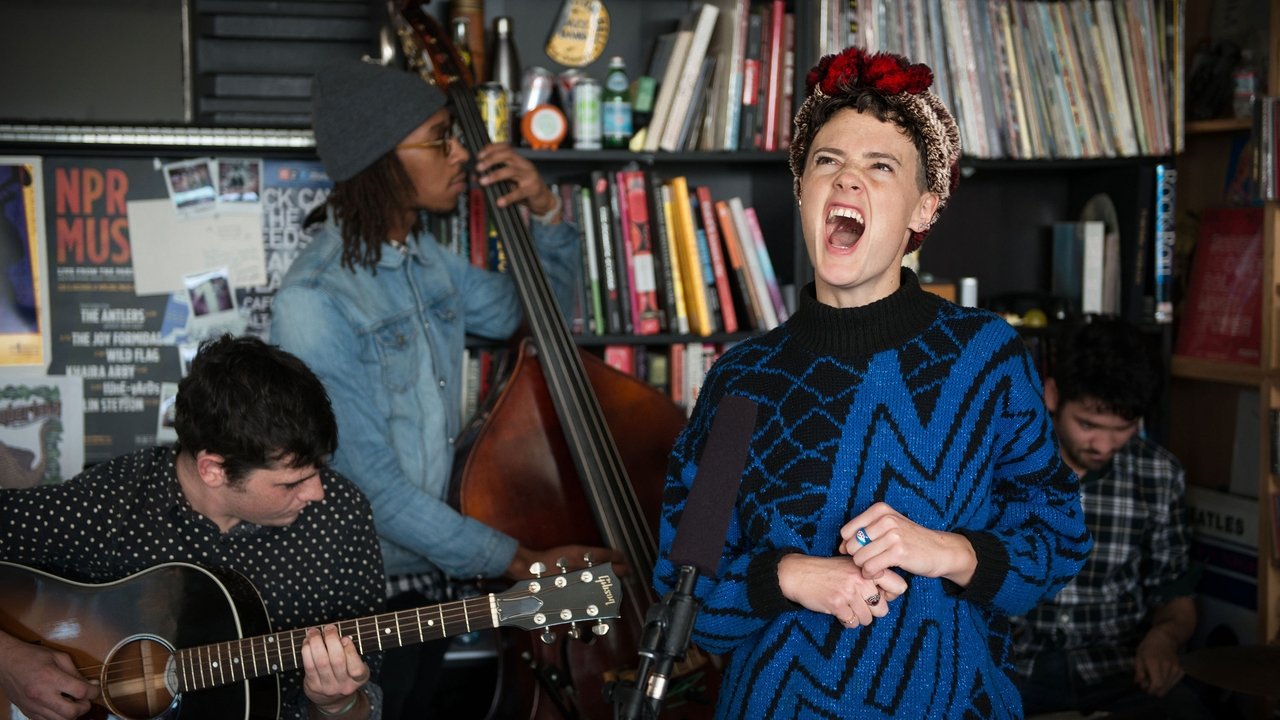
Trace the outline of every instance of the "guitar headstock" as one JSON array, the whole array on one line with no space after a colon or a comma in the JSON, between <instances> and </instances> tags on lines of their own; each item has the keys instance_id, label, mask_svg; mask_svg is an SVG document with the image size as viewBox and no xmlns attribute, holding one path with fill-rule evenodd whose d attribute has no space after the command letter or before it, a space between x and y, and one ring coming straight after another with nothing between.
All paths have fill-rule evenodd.
<instances>
[{"instance_id":1,"label":"guitar headstock","mask_svg":"<svg viewBox=\"0 0 1280 720\"><path fill-rule=\"evenodd\" d=\"M422 4L413 0L406 0L398 13L393 13L393 21L410 69L444 90L459 83L463 89L474 87L472 72L462 59L448 34L433 17L422 9Z\"/></svg>"},{"instance_id":2,"label":"guitar headstock","mask_svg":"<svg viewBox=\"0 0 1280 720\"><path fill-rule=\"evenodd\" d=\"M544 630L555 625L584 622L594 623L593 632L604 635L608 628L602 621L619 617L623 587L613 572L611 562L584 569L534 578L517 583L508 591L495 596L498 611L499 625L523 628L527 630Z\"/></svg>"}]
</instances>

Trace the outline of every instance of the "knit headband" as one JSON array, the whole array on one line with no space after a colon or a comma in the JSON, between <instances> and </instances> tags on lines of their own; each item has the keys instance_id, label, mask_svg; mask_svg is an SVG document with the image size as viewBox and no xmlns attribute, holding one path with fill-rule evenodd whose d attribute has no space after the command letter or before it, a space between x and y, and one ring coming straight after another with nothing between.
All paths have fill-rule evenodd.
<instances>
[{"instance_id":1,"label":"knit headband","mask_svg":"<svg viewBox=\"0 0 1280 720\"><path fill-rule=\"evenodd\" d=\"M955 121L941 100L928 89L933 83L933 73L926 64L912 64L904 57L889 53L868 53L858 48L849 48L839 53L825 56L806 75L806 98L795 115L793 136L790 148L790 164L793 174L795 195L799 199L802 174L812 138L819 128L810 128L812 117L816 109L856 93L871 91L877 92L900 117L898 124L912 136L921 138L926 149L924 163L927 189L940 199L928 227L937 221L959 179L960 136ZM929 228L913 233L907 248L908 253L920 247Z\"/></svg>"}]
</instances>

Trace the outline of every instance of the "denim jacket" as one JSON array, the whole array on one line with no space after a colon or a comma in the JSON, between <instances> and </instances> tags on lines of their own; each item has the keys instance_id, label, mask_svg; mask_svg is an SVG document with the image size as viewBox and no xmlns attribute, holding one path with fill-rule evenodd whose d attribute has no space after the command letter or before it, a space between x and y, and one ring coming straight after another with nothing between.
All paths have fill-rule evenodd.
<instances>
[{"instance_id":1,"label":"denim jacket","mask_svg":"<svg viewBox=\"0 0 1280 720\"><path fill-rule=\"evenodd\" d=\"M370 499L388 576L438 569L453 577L494 577L503 573L516 552L517 540L457 512L446 501L456 440L461 429L462 361L466 334L502 340L515 332L524 314L513 281L508 275L477 269L425 231L410 240L402 253L386 245L375 272L362 267L354 271L341 266L341 230L330 218L292 265L273 301L272 341L301 358L320 377L330 396L339 427L339 444L331 465L354 481ZM581 264L577 226L570 224L545 225L533 221L531 235L563 309L572 307L573 287Z\"/></svg>"}]
</instances>

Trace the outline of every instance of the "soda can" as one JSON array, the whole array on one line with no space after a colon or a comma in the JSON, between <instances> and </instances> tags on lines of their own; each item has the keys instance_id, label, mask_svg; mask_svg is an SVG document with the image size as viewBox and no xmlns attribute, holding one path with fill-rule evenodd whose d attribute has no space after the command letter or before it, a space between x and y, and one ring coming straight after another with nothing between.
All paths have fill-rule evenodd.
<instances>
[{"instance_id":1,"label":"soda can","mask_svg":"<svg viewBox=\"0 0 1280 720\"><path fill-rule=\"evenodd\" d=\"M522 79L521 108L521 117L540 105L550 103L555 89L555 77L548 69L538 66L530 66L525 72Z\"/></svg>"},{"instance_id":2,"label":"soda can","mask_svg":"<svg viewBox=\"0 0 1280 720\"><path fill-rule=\"evenodd\" d=\"M492 142L510 142L511 136L511 128L508 99L506 90L500 83L494 82L481 84L477 89L477 103L487 131Z\"/></svg>"},{"instance_id":3,"label":"soda can","mask_svg":"<svg viewBox=\"0 0 1280 720\"><path fill-rule=\"evenodd\" d=\"M573 89L573 122L574 148L584 150L597 150L602 148L602 86L596 79L584 76L577 81Z\"/></svg>"},{"instance_id":4,"label":"soda can","mask_svg":"<svg viewBox=\"0 0 1280 720\"><path fill-rule=\"evenodd\" d=\"M560 104L566 115L571 117L573 113L572 96L572 92L578 81L585 77L582 71L576 68L570 68L562 72L557 76L556 85L556 90L558 94Z\"/></svg>"}]
</instances>

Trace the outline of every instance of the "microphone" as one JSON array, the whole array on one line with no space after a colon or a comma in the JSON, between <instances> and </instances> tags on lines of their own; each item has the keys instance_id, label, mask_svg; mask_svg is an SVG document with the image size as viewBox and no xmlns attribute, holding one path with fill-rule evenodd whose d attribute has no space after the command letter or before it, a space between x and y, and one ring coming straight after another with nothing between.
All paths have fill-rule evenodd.
<instances>
[{"instance_id":1,"label":"microphone","mask_svg":"<svg viewBox=\"0 0 1280 720\"><path fill-rule=\"evenodd\" d=\"M695 567L702 575L714 577L717 572L742 473L745 465L757 413L757 403L739 396L727 395L719 402L716 414L670 550L672 564Z\"/></svg>"},{"instance_id":2,"label":"microphone","mask_svg":"<svg viewBox=\"0 0 1280 720\"><path fill-rule=\"evenodd\" d=\"M757 403L745 398L729 395L720 400L670 551L670 560L681 568L676 588L659 604L651 608L639 653L641 658L636 678L637 686L645 692L642 700L637 692L631 695L621 717L634 718L643 699L653 717L657 716L666 692L673 661L685 657L700 602L693 594L699 574L714 577L717 573L757 417Z\"/></svg>"}]
</instances>

